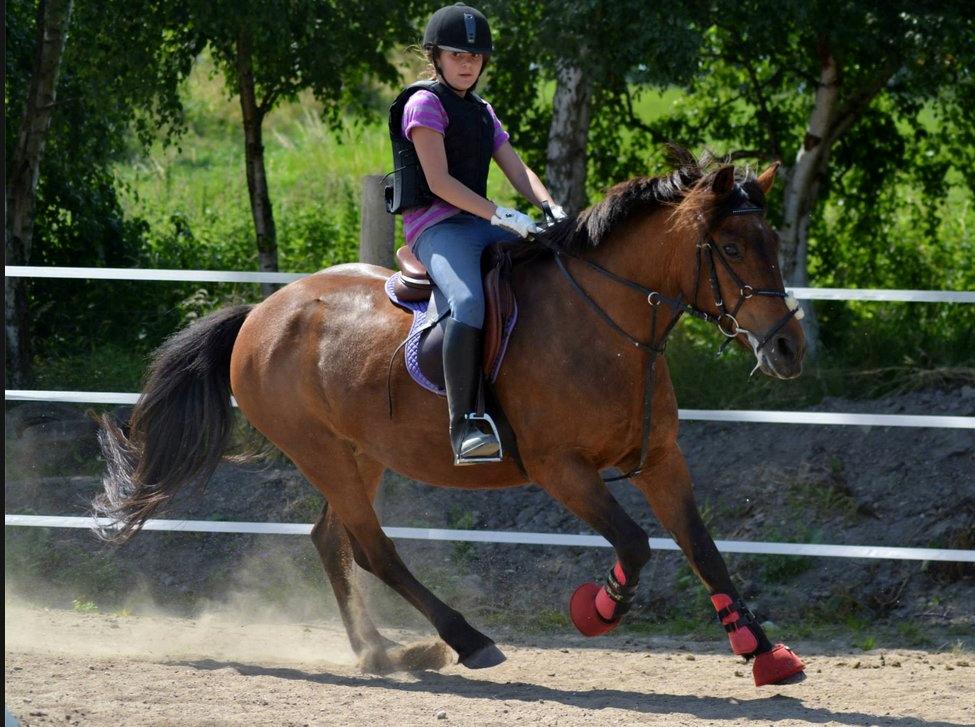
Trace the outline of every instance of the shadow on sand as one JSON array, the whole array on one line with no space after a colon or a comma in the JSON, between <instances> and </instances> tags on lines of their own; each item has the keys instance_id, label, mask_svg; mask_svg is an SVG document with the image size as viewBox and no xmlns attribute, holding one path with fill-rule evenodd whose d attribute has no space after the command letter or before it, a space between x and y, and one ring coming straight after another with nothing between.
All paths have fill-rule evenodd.
<instances>
[{"instance_id":1,"label":"shadow on sand","mask_svg":"<svg viewBox=\"0 0 975 727\"><path fill-rule=\"evenodd\" d=\"M691 714L700 719L713 720L747 719L752 720L796 720L813 724L880 725L899 727L961 727L960 723L927 720L910 717L881 716L859 712L839 712L817 707L808 707L796 698L776 693L751 700L646 692L634 692L614 689L564 690L534 683L518 682L502 683L463 676L426 671L412 673L417 681L400 681L378 676L353 676L325 673L313 673L297 669L267 667L231 661L204 660L173 661L168 663L207 671L230 668L245 676L266 676L353 688L381 687L405 692L442 694L481 699L510 700L529 702L549 701L588 710L611 708L646 714Z\"/></svg>"}]
</instances>

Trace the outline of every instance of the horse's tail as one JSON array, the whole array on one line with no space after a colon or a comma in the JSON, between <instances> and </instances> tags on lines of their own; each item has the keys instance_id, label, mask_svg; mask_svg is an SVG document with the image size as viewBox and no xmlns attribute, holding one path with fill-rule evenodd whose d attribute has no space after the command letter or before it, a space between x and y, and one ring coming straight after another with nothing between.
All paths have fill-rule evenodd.
<instances>
[{"instance_id":1,"label":"horse's tail","mask_svg":"<svg viewBox=\"0 0 975 727\"><path fill-rule=\"evenodd\" d=\"M164 342L154 353L142 393L131 415L128 433L124 432L111 415L101 416L99 439L108 470L103 480L104 490L92 503L95 515L111 518L113 525L95 527L99 537L114 542L125 542L138 532L150 516L188 483L200 493L218 464L229 440L233 427L229 382L231 353L240 328L253 306L243 305L223 309L179 331Z\"/></svg>"}]
</instances>

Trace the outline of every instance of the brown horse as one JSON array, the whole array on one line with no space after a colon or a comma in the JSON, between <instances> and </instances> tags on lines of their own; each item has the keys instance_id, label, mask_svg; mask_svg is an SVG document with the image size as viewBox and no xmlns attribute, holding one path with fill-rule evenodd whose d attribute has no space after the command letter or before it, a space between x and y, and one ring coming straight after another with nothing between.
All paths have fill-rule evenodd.
<instances>
[{"instance_id":1,"label":"brown horse","mask_svg":"<svg viewBox=\"0 0 975 727\"><path fill-rule=\"evenodd\" d=\"M802 678L803 663L784 646L771 644L739 596L697 509L687 466L677 444L677 405L662 350L667 333L684 311L715 322L724 334L752 348L764 373L786 379L799 376L805 342L793 302L786 299L776 261L778 241L762 210L777 167L740 179L732 166L700 165L684 152L675 171L660 177L635 179L612 188L602 202L544 232L532 248L541 252L514 265L512 282L521 316L493 391L517 437L520 460L466 467L453 465L445 401L413 383L400 358L392 373L393 412L387 410L387 365L410 325L410 315L389 303L382 287L391 270L364 264L339 265L288 285L257 305L224 309L174 335L157 351L127 436L108 420L101 439L109 470L95 509L117 521L106 536L121 541L135 533L155 510L187 483L203 487L227 444L232 421L228 385L247 420L294 462L327 502L311 534L335 593L351 644L368 669L394 668L394 654L369 618L353 578L353 562L380 578L428 618L443 641L471 668L493 666L505 658L492 642L414 578L381 528L372 504L385 468L442 487L501 488L525 484L527 476L613 544L618 559L604 585L586 584L571 598L571 618L582 632L592 636L615 627L632 600L640 572L650 556L647 533L627 515L605 486L600 469L625 470L707 588L736 653L754 659L758 684Z\"/></svg>"}]
</instances>

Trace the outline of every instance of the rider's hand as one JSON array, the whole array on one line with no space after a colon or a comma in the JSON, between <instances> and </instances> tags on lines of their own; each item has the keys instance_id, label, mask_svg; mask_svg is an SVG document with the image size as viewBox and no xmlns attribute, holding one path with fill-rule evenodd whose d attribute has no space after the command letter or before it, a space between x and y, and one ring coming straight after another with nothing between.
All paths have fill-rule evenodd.
<instances>
[{"instance_id":1,"label":"rider's hand","mask_svg":"<svg viewBox=\"0 0 975 727\"><path fill-rule=\"evenodd\" d=\"M495 225L512 232L523 238L527 238L531 234L537 233L539 229L531 217L519 211L498 206L494 215L491 219L491 224Z\"/></svg>"},{"instance_id":2,"label":"rider's hand","mask_svg":"<svg viewBox=\"0 0 975 727\"><path fill-rule=\"evenodd\" d=\"M554 202L550 202L549 206L552 216L555 221L561 220L566 218L567 214L562 207L562 206Z\"/></svg>"}]
</instances>

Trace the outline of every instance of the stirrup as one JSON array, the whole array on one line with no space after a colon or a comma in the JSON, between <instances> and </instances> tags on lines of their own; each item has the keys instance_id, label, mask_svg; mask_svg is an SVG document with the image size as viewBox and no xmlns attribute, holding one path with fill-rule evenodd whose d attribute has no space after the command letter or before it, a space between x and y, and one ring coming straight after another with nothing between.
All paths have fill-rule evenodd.
<instances>
[{"instance_id":1,"label":"stirrup","mask_svg":"<svg viewBox=\"0 0 975 727\"><path fill-rule=\"evenodd\" d=\"M462 465L468 465L486 463L498 463L503 461L503 449L500 436L496 425L490 415L485 412L484 414L469 413L465 415L465 422L484 422L491 429L491 435L488 435L481 431L475 426L471 426L471 433L478 433L485 437L492 436L498 447L497 452L489 455L479 456L463 456L455 453L454 462L455 466Z\"/></svg>"}]
</instances>

